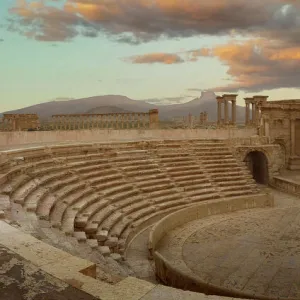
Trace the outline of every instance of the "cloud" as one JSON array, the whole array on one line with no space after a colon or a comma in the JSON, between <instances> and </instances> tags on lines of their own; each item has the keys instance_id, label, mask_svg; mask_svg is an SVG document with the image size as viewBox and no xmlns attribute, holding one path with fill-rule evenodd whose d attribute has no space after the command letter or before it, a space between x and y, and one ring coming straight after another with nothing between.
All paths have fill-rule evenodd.
<instances>
[{"instance_id":1,"label":"cloud","mask_svg":"<svg viewBox=\"0 0 300 300\"><path fill-rule=\"evenodd\" d=\"M218 92L235 92L239 90L250 92L258 92L264 90L269 90L279 88L299 88L300 76L299 70L300 68L300 46L286 45L285 41L270 41L262 39L258 39L241 43L235 42L225 45L217 46L211 49L200 49L195 56L196 59L201 56L217 57L222 63L228 67L227 73L233 82L224 86L213 87L211 90ZM192 88L188 90L197 90Z\"/></svg>"},{"instance_id":2,"label":"cloud","mask_svg":"<svg viewBox=\"0 0 300 300\"><path fill-rule=\"evenodd\" d=\"M4 39L2 38L0 38L0 42L4 42Z\"/></svg>"},{"instance_id":3,"label":"cloud","mask_svg":"<svg viewBox=\"0 0 300 300\"><path fill-rule=\"evenodd\" d=\"M189 98L195 98L194 96L186 95L180 95L182 96L175 97L171 97L155 98L145 99L144 101L151 104L160 105L166 105L177 104L181 104L185 102L189 101Z\"/></svg>"},{"instance_id":4,"label":"cloud","mask_svg":"<svg viewBox=\"0 0 300 300\"><path fill-rule=\"evenodd\" d=\"M96 37L101 33L110 37L119 42L134 44L141 43L162 38L171 38L188 37L200 35L226 35L230 34L257 35L272 38L283 38L290 42L300 41L299 26L300 3L294 0L254 0L250 1L232 0L216 0L212 1L202 0L158 0L154 1L144 0L44 0L18 0L11 10L10 29L20 32L28 37L43 41L67 41L77 36Z\"/></svg>"},{"instance_id":5,"label":"cloud","mask_svg":"<svg viewBox=\"0 0 300 300\"><path fill-rule=\"evenodd\" d=\"M134 64L152 64L154 63L171 64L181 63L185 61L177 54L173 53L149 53L151 54L147 54L129 57L130 58L125 58L125 61L128 61Z\"/></svg>"}]
</instances>

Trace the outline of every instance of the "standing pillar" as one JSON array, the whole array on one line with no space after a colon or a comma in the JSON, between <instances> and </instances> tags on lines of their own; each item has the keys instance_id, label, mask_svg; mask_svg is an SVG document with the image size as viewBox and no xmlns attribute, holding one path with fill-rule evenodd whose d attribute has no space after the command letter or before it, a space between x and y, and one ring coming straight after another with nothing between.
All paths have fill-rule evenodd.
<instances>
[{"instance_id":1,"label":"standing pillar","mask_svg":"<svg viewBox=\"0 0 300 300\"><path fill-rule=\"evenodd\" d=\"M224 103L224 123L227 124L228 124L228 102L225 98Z\"/></svg>"},{"instance_id":2,"label":"standing pillar","mask_svg":"<svg viewBox=\"0 0 300 300\"><path fill-rule=\"evenodd\" d=\"M291 119L290 122L290 154L292 157L295 156L295 119Z\"/></svg>"},{"instance_id":3,"label":"standing pillar","mask_svg":"<svg viewBox=\"0 0 300 300\"><path fill-rule=\"evenodd\" d=\"M220 125L221 125L222 117L222 105L223 97L219 96L215 99L217 99L217 113L218 117L217 124Z\"/></svg>"},{"instance_id":4,"label":"standing pillar","mask_svg":"<svg viewBox=\"0 0 300 300\"><path fill-rule=\"evenodd\" d=\"M249 125L250 119L250 107L249 103L246 103L246 123L245 121L246 125Z\"/></svg>"},{"instance_id":5,"label":"standing pillar","mask_svg":"<svg viewBox=\"0 0 300 300\"><path fill-rule=\"evenodd\" d=\"M232 100L231 103L232 101L232 124L235 125L236 125L236 100Z\"/></svg>"},{"instance_id":6,"label":"standing pillar","mask_svg":"<svg viewBox=\"0 0 300 300\"><path fill-rule=\"evenodd\" d=\"M158 112L159 113L158 109L151 109L153 110L149 110L149 125L150 129L158 129L159 125L159 116Z\"/></svg>"},{"instance_id":7,"label":"standing pillar","mask_svg":"<svg viewBox=\"0 0 300 300\"><path fill-rule=\"evenodd\" d=\"M264 119L264 134L267 138L268 137L270 136L269 127L269 119L265 118L267 119Z\"/></svg>"},{"instance_id":8,"label":"standing pillar","mask_svg":"<svg viewBox=\"0 0 300 300\"><path fill-rule=\"evenodd\" d=\"M256 107L254 102L250 103L252 104L252 124L255 125L256 123L256 118L255 120L256 114Z\"/></svg>"}]
</instances>

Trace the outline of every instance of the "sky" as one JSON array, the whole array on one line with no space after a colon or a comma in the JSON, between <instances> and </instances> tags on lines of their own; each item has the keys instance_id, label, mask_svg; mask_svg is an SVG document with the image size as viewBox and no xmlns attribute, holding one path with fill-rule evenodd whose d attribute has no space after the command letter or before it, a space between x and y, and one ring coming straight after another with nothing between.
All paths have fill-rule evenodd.
<instances>
[{"instance_id":1,"label":"sky","mask_svg":"<svg viewBox=\"0 0 300 300\"><path fill-rule=\"evenodd\" d=\"M136 100L154 99L157 104L186 102L200 96L203 90L213 91L220 96L224 93L238 93L238 104L244 105L243 98L255 95L268 95L270 100L291 99L300 99L300 0L212 0L30 0L0 0L0 112L58 99L80 98L106 94L123 95Z\"/></svg>"}]
</instances>

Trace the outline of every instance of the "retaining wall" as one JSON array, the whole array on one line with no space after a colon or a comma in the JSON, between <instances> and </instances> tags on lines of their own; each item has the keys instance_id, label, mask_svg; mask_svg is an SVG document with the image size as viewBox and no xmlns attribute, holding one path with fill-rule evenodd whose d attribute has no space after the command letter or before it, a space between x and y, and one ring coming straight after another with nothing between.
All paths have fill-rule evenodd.
<instances>
[{"instance_id":1,"label":"retaining wall","mask_svg":"<svg viewBox=\"0 0 300 300\"><path fill-rule=\"evenodd\" d=\"M47 131L30 131L0 132L0 148L4 149L21 145L50 144L72 142L99 142L130 141L153 140L176 139L220 139L243 138L249 137L255 135L256 133L255 129L251 128L240 129L234 128L230 128L228 129L179 129L137 130L133 129L129 130L114 130L110 129L102 130L98 129L88 130Z\"/></svg>"}]
</instances>

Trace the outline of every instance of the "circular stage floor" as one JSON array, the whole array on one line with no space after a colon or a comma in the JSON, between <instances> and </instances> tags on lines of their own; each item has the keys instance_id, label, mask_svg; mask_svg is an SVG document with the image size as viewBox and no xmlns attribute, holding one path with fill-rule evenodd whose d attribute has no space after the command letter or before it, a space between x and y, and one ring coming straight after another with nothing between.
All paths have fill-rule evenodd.
<instances>
[{"instance_id":1,"label":"circular stage floor","mask_svg":"<svg viewBox=\"0 0 300 300\"><path fill-rule=\"evenodd\" d=\"M284 207L280 208L256 209L238 212L200 220L186 224L185 226L190 226L195 230L189 230L190 234L182 243L182 259L190 270L206 282L226 288L242 291L248 294L266 296L272 298L300 298L300 207Z\"/></svg>"}]
</instances>

